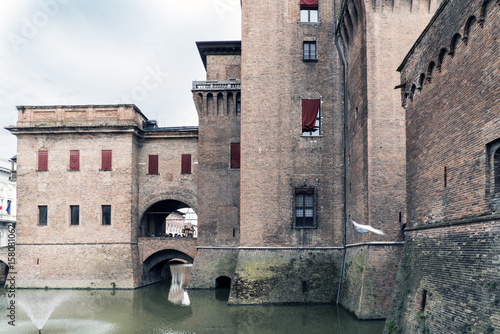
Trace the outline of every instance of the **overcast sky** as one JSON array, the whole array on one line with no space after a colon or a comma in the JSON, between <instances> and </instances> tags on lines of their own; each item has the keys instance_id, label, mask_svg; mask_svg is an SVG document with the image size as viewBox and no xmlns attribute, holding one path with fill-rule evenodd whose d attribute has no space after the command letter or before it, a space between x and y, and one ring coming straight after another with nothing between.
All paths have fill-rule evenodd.
<instances>
[{"instance_id":1,"label":"overcast sky","mask_svg":"<svg viewBox=\"0 0 500 334\"><path fill-rule=\"evenodd\" d=\"M157 119L160 126L197 125L198 121L191 95L191 82L195 80L205 80L205 72L195 44L196 41L224 40L239 40L241 21L240 0L0 0L0 158L7 159L16 154L16 138L3 127L16 124L17 118L16 106L23 105L99 104L135 103L149 119Z\"/></svg>"}]
</instances>

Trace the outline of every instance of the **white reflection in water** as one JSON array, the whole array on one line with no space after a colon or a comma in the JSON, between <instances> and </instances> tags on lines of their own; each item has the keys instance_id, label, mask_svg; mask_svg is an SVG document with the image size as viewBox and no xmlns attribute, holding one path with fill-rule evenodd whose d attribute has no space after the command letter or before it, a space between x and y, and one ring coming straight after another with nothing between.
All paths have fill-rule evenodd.
<instances>
[{"instance_id":1,"label":"white reflection in water","mask_svg":"<svg viewBox=\"0 0 500 334\"><path fill-rule=\"evenodd\" d=\"M190 306L190 300L187 291L184 290L189 280L192 264L182 264L180 265L171 265L170 267L172 278L168 298L169 301L175 304L185 306Z\"/></svg>"}]
</instances>

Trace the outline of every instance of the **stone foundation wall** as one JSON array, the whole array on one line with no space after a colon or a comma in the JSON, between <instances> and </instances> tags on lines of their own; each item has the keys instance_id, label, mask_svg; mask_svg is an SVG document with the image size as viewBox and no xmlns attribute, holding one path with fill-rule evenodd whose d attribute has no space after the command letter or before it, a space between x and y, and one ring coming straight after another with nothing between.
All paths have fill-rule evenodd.
<instances>
[{"instance_id":1,"label":"stone foundation wall","mask_svg":"<svg viewBox=\"0 0 500 334\"><path fill-rule=\"evenodd\" d=\"M238 254L238 248L198 248L188 287L192 289L210 289L215 288L215 282L218 277L222 276L226 276L232 279L235 271Z\"/></svg>"},{"instance_id":2,"label":"stone foundation wall","mask_svg":"<svg viewBox=\"0 0 500 334\"><path fill-rule=\"evenodd\" d=\"M331 303L336 301L338 281L340 274L341 259L342 253L340 249L299 249L295 248L283 249L263 249L240 249L229 301L230 304L261 304L284 303Z\"/></svg>"},{"instance_id":3,"label":"stone foundation wall","mask_svg":"<svg viewBox=\"0 0 500 334\"><path fill-rule=\"evenodd\" d=\"M387 333L430 333L453 333L493 333L500 329L500 274L498 270L500 258L500 220L411 231L407 235L399 271L397 276L395 289L386 326Z\"/></svg>"}]
</instances>

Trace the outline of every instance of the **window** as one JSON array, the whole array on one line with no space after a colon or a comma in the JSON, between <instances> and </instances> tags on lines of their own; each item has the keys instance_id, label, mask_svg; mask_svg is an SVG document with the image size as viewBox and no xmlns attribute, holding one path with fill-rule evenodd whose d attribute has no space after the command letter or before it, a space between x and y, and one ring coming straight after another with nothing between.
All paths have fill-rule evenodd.
<instances>
[{"instance_id":1,"label":"window","mask_svg":"<svg viewBox=\"0 0 500 334\"><path fill-rule=\"evenodd\" d=\"M303 22L318 22L318 0L301 0L300 3L300 21Z\"/></svg>"},{"instance_id":2,"label":"window","mask_svg":"<svg viewBox=\"0 0 500 334\"><path fill-rule=\"evenodd\" d=\"M79 207L77 204L76 206L72 205L71 207L70 205L70 224L73 225L79 225Z\"/></svg>"},{"instance_id":3,"label":"window","mask_svg":"<svg viewBox=\"0 0 500 334\"><path fill-rule=\"evenodd\" d=\"M111 171L112 169L112 151L110 150L102 150L102 154L101 152L102 157L102 161L101 170L104 171Z\"/></svg>"},{"instance_id":4,"label":"window","mask_svg":"<svg viewBox=\"0 0 500 334\"><path fill-rule=\"evenodd\" d=\"M182 154L181 171L182 174L191 174L191 154Z\"/></svg>"},{"instance_id":5,"label":"window","mask_svg":"<svg viewBox=\"0 0 500 334\"><path fill-rule=\"evenodd\" d=\"M295 188L295 227L314 227L314 188Z\"/></svg>"},{"instance_id":6,"label":"window","mask_svg":"<svg viewBox=\"0 0 500 334\"><path fill-rule=\"evenodd\" d=\"M241 114L241 97L240 93L237 93L236 96L236 114L237 116Z\"/></svg>"},{"instance_id":7,"label":"window","mask_svg":"<svg viewBox=\"0 0 500 334\"><path fill-rule=\"evenodd\" d=\"M109 205L102 205L102 225L111 225L111 206Z\"/></svg>"},{"instance_id":8,"label":"window","mask_svg":"<svg viewBox=\"0 0 500 334\"><path fill-rule=\"evenodd\" d=\"M47 171L48 169L48 151L38 151L38 171Z\"/></svg>"},{"instance_id":9,"label":"window","mask_svg":"<svg viewBox=\"0 0 500 334\"><path fill-rule=\"evenodd\" d=\"M302 99L302 134L305 136L319 136L321 131L320 126L321 126L320 115L320 109L321 101L318 99Z\"/></svg>"},{"instance_id":10,"label":"window","mask_svg":"<svg viewBox=\"0 0 500 334\"><path fill-rule=\"evenodd\" d=\"M230 156L230 168L233 169L240 169L240 143L231 143L230 151L231 149Z\"/></svg>"},{"instance_id":11,"label":"window","mask_svg":"<svg viewBox=\"0 0 500 334\"><path fill-rule=\"evenodd\" d=\"M306 61L316 60L316 42L314 41L306 41L304 42L303 43L303 60Z\"/></svg>"},{"instance_id":12,"label":"window","mask_svg":"<svg viewBox=\"0 0 500 334\"><path fill-rule=\"evenodd\" d=\"M78 171L79 169L79 151L77 150L71 150L70 153L70 162L69 169L73 171Z\"/></svg>"},{"instance_id":13,"label":"window","mask_svg":"<svg viewBox=\"0 0 500 334\"><path fill-rule=\"evenodd\" d=\"M149 163L148 174L158 174L158 155L149 155Z\"/></svg>"},{"instance_id":14,"label":"window","mask_svg":"<svg viewBox=\"0 0 500 334\"><path fill-rule=\"evenodd\" d=\"M44 226L47 225L47 206L38 206L38 225Z\"/></svg>"}]
</instances>

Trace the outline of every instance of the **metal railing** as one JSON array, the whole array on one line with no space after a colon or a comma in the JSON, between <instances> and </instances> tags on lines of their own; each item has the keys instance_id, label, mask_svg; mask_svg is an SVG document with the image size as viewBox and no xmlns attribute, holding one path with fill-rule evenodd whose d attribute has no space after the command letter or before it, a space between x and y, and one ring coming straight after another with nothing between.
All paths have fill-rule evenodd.
<instances>
[{"instance_id":1,"label":"metal railing","mask_svg":"<svg viewBox=\"0 0 500 334\"><path fill-rule=\"evenodd\" d=\"M227 80L225 81L193 81L192 91L193 90L240 90L241 88L241 80Z\"/></svg>"}]
</instances>

